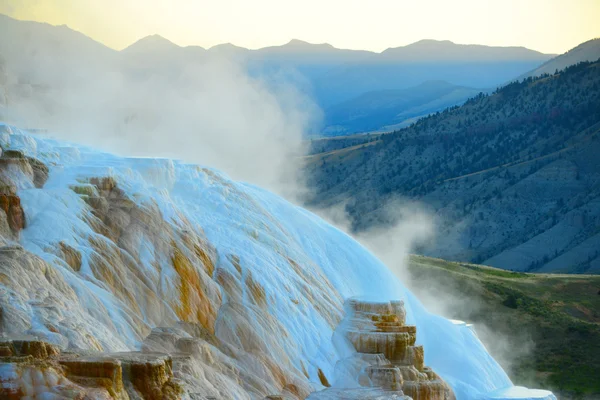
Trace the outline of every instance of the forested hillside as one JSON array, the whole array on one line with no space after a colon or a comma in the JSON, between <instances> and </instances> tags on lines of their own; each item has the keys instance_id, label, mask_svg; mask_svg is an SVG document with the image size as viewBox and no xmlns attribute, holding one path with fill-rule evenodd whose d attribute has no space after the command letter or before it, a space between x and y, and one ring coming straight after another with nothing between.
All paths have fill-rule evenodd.
<instances>
[{"instance_id":1,"label":"forested hillside","mask_svg":"<svg viewBox=\"0 0 600 400\"><path fill-rule=\"evenodd\" d=\"M486 263L503 268L532 271L600 272L600 127L600 62L582 62L553 75L546 74L504 86L490 95L479 94L460 107L454 107L421 120L409 127L389 134L370 136L352 140L352 147L342 147L340 141L313 143L313 151L323 151L308 158L306 167L317 195L308 202L314 207L325 207L343 203L355 230L393 223L385 206L390 199L400 198L419 201L436 216L439 228L436 240L423 249L423 253L445 258Z\"/></svg>"}]
</instances>

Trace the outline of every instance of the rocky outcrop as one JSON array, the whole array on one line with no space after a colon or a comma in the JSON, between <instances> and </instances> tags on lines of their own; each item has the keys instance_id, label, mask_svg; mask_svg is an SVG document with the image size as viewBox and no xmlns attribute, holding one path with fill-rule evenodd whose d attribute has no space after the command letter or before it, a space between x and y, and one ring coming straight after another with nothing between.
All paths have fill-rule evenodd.
<instances>
[{"instance_id":1,"label":"rocky outcrop","mask_svg":"<svg viewBox=\"0 0 600 400\"><path fill-rule=\"evenodd\" d=\"M0 209L4 212L3 221L5 219L8 226L13 236L18 237L19 232L25 227L25 217L19 196L11 194L0 194Z\"/></svg>"},{"instance_id":2,"label":"rocky outcrop","mask_svg":"<svg viewBox=\"0 0 600 400\"><path fill-rule=\"evenodd\" d=\"M119 359L105 355L80 356L76 354L68 354L61 357L58 362L64 369L64 373L73 382L84 387L95 388L106 392L112 398L116 400L129 400L129 396L125 388L123 380L122 364Z\"/></svg>"},{"instance_id":3,"label":"rocky outcrop","mask_svg":"<svg viewBox=\"0 0 600 400\"><path fill-rule=\"evenodd\" d=\"M17 193L17 187L31 185L37 188L42 188L48 177L49 169L44 163L33 157L29 157L19 150L5 150L0 147L0 236L6 239L18 239L20 231L25 228L26 222L24 211L21 205L21 200Z\"/></svg>"},{"instance_id":4,"label":"rocky outcrop","mask_svg":"<svg viewBox=\"0 0 600 400\"><path fill-rule=\"evenodd\" d=\"M103 391L93 387L82 386L67 378L68 374L59 362L60 350L54 345L32 338L11 340L4 339L0 344L0 370L2 370L2 379L0 383L0 397L4 399L81 399L85 398L96 399L111 398L111 394L107 391Z\"/></svg>"},{"instance_id":5,"label":"rocky outcrop","mask_svg":"<svg viewBox=\"0 0 600 400\"><path fill-rule=\"evenodd\" d=\"M173 377L172 359L169 355L161 353L151 353L130 352L126 353L117 353L109 354L108 356L120 362L122 370L122 374L126 389L131 398L141 398L149 400L162 400L179 399L184 392L182 385Z\"/></svg>"},{"instance_id":6,"label":"rocky outcrop","mask_svg":"<svg viewBox=\"0 0 600 400\"><path fill-rule=\"evenodd\" d=\"M311 394L310 399L318 400L340 398L354 399L369 398L401 398L417 400L454 400L454 395L450 387L434 372L429 368L424 366L424 347L415 345L417 333L416 327L405 325L406 313L402 301L380 302L359 300L353 298L345 302L346 315L336 333L348 340L358 354L340 361L336 367L336 375L342 382L329 389ZM353 386L348 377L358 387L344 387L344 385Z\"/></svg>"},{"instance_id":7,"label":"rocky outcrop","mask_svg":"<svg viewBox=\"0 0 600 400\"><path fill-rule=\"evenodd\" d=\"M35 339L14 339L12 340L4 340L0 342L0 346L2 349L3 356L8 357L21 357L26 358L30 357L34 359L45 360L61 353L58 347L49 343Z\"/></svg>"},{"instance_id":8,"label":"rocky outcrop","mask_svg":"<svg viewBox=\"0 0 600 400\"><path fill-rule=\"evenodd\" d=\"M32 338L25 339L6 340L0 341L0 368L3 372L0 384L0 397L8 399L38 398L43 399L107 399L124 400L137 399L160 400L176 400L184 397L185 392L181 384L173 375L172 359L168 354L135 352L96 354L81 354L70 352L62 353L57 346Z\"/></svg>"},{"instance_id":9,"label":"rocky outcrop","mask_svg":"<svg viewBox=\"0 0 600 400\"><path fill-rule=\"evenodd\" d=\"M20 232L25 226L25 218L23 208L22 209L20 198L17 194L17 189L15 184L10 177L10 173L6 169L6 164L2 162L2 158L0 156L0 236L10 239L18 238Z\"/></svg>"},{"instance_id":10,"label":"rocky outcrop","mask_svg":"<svg viewBox=\"0 0 600 400\"><path fill-rule=\"evenodd\" d=\"M33 184L37 188L42 188L47 180L49 175L49 169L43 162L36 158L27 156L23 151L9 149L7 150L3 150L0 159L0 168L3 174L11 173L13 174L20 173L26 176Z\"/></svg>"}]
</instances>

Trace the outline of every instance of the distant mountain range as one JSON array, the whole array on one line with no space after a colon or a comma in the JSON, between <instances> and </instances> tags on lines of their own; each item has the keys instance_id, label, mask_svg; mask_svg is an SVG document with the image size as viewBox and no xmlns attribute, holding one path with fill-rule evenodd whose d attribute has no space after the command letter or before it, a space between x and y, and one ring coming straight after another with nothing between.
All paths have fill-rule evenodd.
<instances>
[{"instance_id":1,"label":"distant mountain range","mask_svg":"<svg viewBox=\"0 0 600 400\"><path fill-rule=\"evenodd\" d=\"M476 262L521 271L600 273L600 102L600 61L576 64L557 74L546 74L507 85L489 95L479 94L461 106L456 106L422 119L410 127L386 134L360 135L332 140L323 139L312 142L314 155L307 159L307 168L317 194L308 204L321 209L343 203L356 231L395 222L388 209L389 202L399 198L424 204L441 226L435 241L421 249L425 254L448 259Z\"/></svg>"},{"instance_id":2,"label":"distant mountain range","mask_svg":"<svg viewBox=\"0 0 600 400\"><path fill-rule=\"evenodd\" d=\"M454 105L461 104L468 98L480 92L489 92L499 85L513 80L553 73L581 61L594 61L600 58L600 39L593 39L582 44L559 56L552 58L541 65L519 76L515 75L518 70L538 62L546 56L521 47L507 48L499 48L471 45L456 45L448 41L422 41L408 46L386 50L380 55L405 63L413 62L420 65L430 62L450 63L455 62L460 63L465 73L481 66L476 64L464 65L465 60L475 63L491 63L495 65L484 65L483 71L489 75L469 76L469 84L478 88L457 85L463 78L457 75L451 76L447 75L454 66L445 71L439 71L433 75L437 77L446 77L449 81L426 81L414 87L394 90L389 87L397 84L402 77L381 75L379 71L364 70L364 74L381 79L386 89L367 92L345 101L325 108L325 125L323 136L334 136L373 131L388 131L407 126L418 118ZM315 85L319 88L328 88L340 75L336 75L323 85ZM393 76L405 68L411 68L403 65L394 65ZM349 91L358 90L356 85L339 83ZM497 68L509 68L499 74L493 72ZM354 70L343 74L363 74ZM506 82L499 82L500 77L506 78ZM365 81L357 76L356 81ZM329 93L340 93L338 90ZM379 65L373 68L383 68Z\"/></svg>"},{"instance_id":3,"label":"distant mountain range","mask_svg":"<svg viewBox=\"0 0 600 400\"><path fill-rule=\"evenodd\" d=\"M517 76L538 66L553 56L518 47L497 47L455 44L449 41L422 40L407 46L389 49L379 54L375 54L352 65L344 65L337 67L318 79L315 85L320 104L327 106L340 102L370 91L409 88L430 80L443 80L455 85L479 88L493 88Z\"/></svg>"},{"instance_id":4,"label":"distant mountain range","mask_svg":"<svg viewBox=\"0 0 600 400\"><path fill-rule=\"evenodd\" d=\"M382 130L387 131L397 129L410 124L417 118L465 101L480 92L480 90L451 84L445 81L427 81L415 87L404 89L374 91L363 94L355 98L335 105L325 110L325 125L324 136L336 136L340 134L344 134Z\"/></svg>"},{"instance_id":5,"label":"distant mountain range","mask_svg":"<svg viewBox=\"0 0 600 400\"><path fill-rule=\"evenodd\" d=\"M0 53L17 82L57 86L74 77L70 74L63 74L64 70L76 71L77 79L91 79L108 71L123 71L136 80L144 79L156 74L175 77L190 64L206 62L215 58L226 58L246 67L251 76L258 76L268 81L275 77L288 80L306 94L324 110L324 125L313 127L313 134L341 135L393 126L464 101L469 96L482 90L492 89L505 82L536 68L554 56L519 47L499 47L455 44L449 41L424 40L405 46L388 49L380 53L367 51L338 49L328 44L312 44L299 40L292 40L284 45L251 50L229 44L218 45L207 50L199 46L181 47L158 35L144 37L121 51L115 51L65 26L53 26L43 23L19 21L0 14ZM40 81L36 69L41 65L55 66L49 83ZM384 104L393 97L394 106L388 106L384 116L378 111L373 113L376 104ZM445 81L438 85L429 81ZM44 77L49 77L46 69Z\"/></svg>"}]
</instances>

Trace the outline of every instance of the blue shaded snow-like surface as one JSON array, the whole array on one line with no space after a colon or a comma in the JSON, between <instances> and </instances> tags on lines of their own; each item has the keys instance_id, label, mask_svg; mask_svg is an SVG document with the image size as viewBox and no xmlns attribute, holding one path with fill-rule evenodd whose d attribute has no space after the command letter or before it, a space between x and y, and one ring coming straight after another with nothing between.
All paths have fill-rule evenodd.
<instances>
[{"instance_id":1,"label":"blue shaded snow-like surface","mask_svg":"<svg viewBox=\"0 0 600 400\"><path fill-rule=\"evenodd\" d=\"M430 314L384 265L353 239L313 214L253 185L236 182L216 171L165 159L125 158L27 133L16 128L1 125L0 142L4 148L18 149L44 162L50 169L49 179L41 190L26 182L21 184L18 191L27 219L27 226L21 233L20 242L25 249L52 263L79 298L77 307L73 307L74 318L93 333L104 347L112 351L140 348L141 333L165 320L176 320L168 299L171 293L163 292L166 311L159 317L144 309L134 318L132 308L114 295L108 287L100 285L89 267L90 253L84 243L93 233L85 217L90 212L86 205L69 187L88 177L113 176L122 190L139 205L157 204L166 223L185 225L204 234L218 254L218 268L233 268L226 255L236 254L244 267L264 289L268 300L268 311L290 336L283 338L273 334L259 318L249 324L277 357L276 349L283 349L295 368L305 367L312 382L318 382L316 371L320 367L327 376L332 376L335 363L339 357L332 342L333 328L318 305L334 304L337 308L330 312L340 317L342 300L352 296L368 296L382 300L401 299L405 302L408 323L418 327L417 342L425 347L425 360L454 390L458 399L555 399L551 392L514 387L505 372L487 352L470 327ZM168 288L172 278L166 264L163 269L165 276L153 278L151 265L163 263L152 243L141 235L138 240L139 273L148 275L148 281L159 280ZM55 257L46 250L59 241L65 241L84 252L82 269L76 273L55 262ZM325 277L329 283L314 288L308 297L290 258L300 265L307 277ZM216 335L225 334L229 322L220 311L216 324Z\"/></svg>"}]
</instances>

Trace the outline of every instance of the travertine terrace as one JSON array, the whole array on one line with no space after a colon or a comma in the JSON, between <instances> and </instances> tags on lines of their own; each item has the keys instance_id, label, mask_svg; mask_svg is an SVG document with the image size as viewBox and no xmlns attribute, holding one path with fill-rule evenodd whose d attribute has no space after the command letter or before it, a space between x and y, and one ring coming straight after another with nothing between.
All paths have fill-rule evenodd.
<instances>
[{"instance_id":1,"label":"travertine terrace","mask_svg":"<svg viewBox=\"0 0 600 400\"><path fill-rule=\"evenodd\" d=\"M365 396L387 396L391 398L422 400L455 400L453 391L432 369L425 366L423 346L416 346L417 327L405 324L406 312L402 301L372 301L353 298L346 301L345 306L346 315L336 332L339 337L348 340L357 353L339 361L338 369L348 371L354 369L355 382L352 382L352 376L338 387L315 393L310 399L320 399L341 396L351 399L359 399ZM343 388L344 384L353 387Z\"/></svg>"},{"instance_id":2,"label":"travertine terrace","mask_svg":"<svg viewBox=\"0 0 600 400\"><path fill-rule=\"evenodd\" d=\"M476 398L514 398L554 400L551 392L516 389L470 328L431 314L380 261L349 237L311 213L257 187L235 181L212 169L168 159L120 157L34 134L6 125L0 125L0 326L0 397L12 399L264 399L347 398L439 400ZM378 299L402 299L396 302L366 302L347 299L376 293Z\"/></svg>"}]
</instances>

